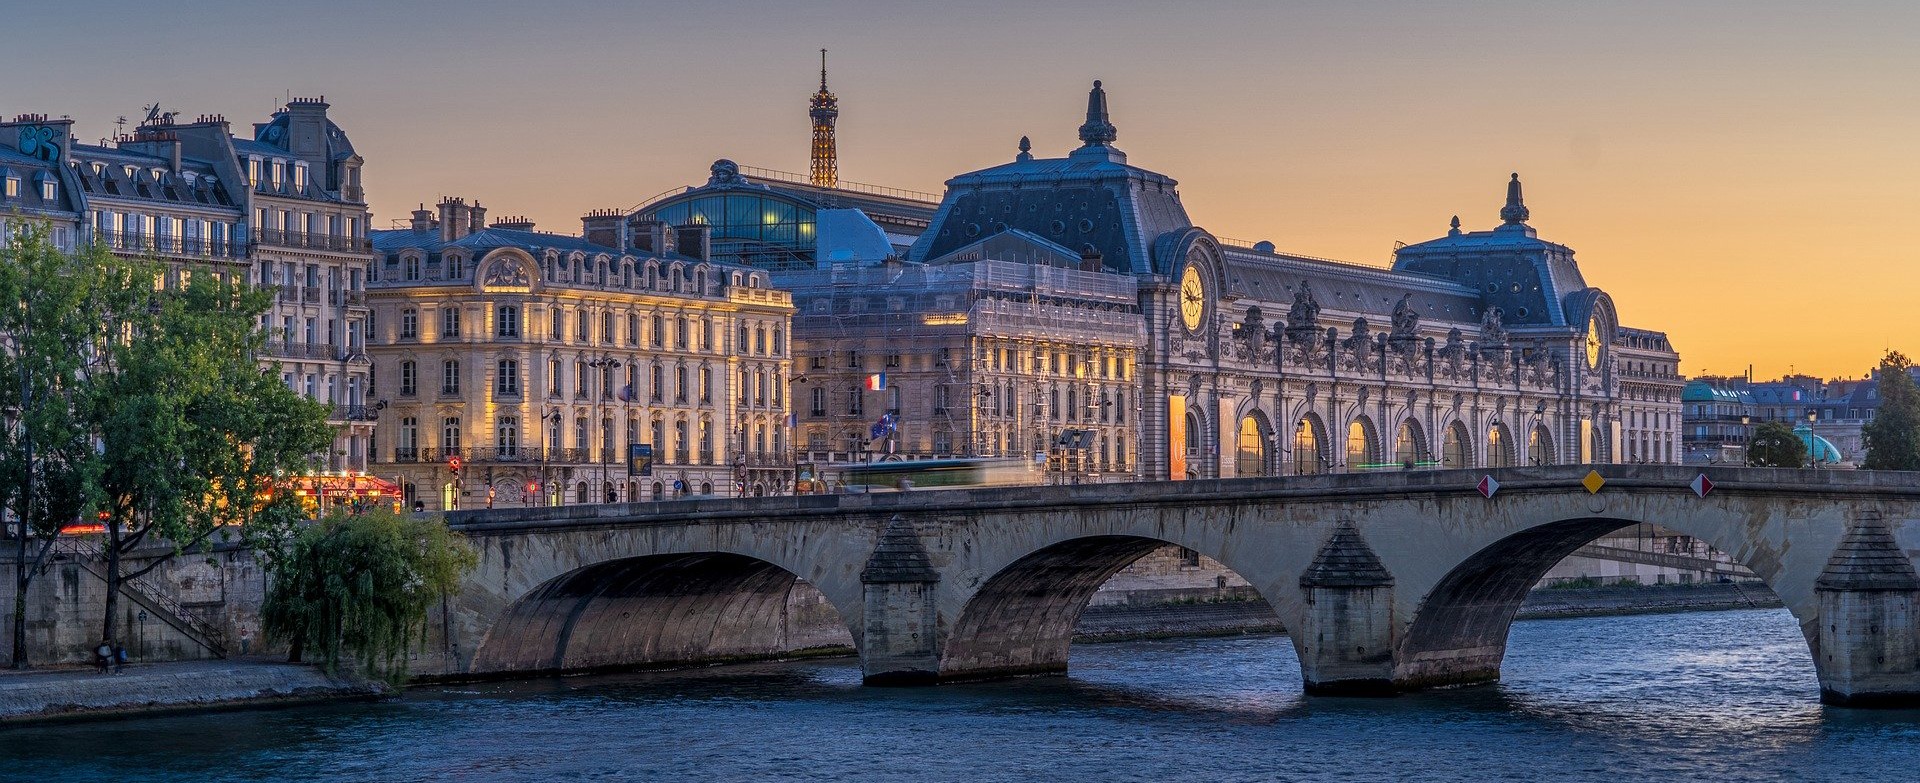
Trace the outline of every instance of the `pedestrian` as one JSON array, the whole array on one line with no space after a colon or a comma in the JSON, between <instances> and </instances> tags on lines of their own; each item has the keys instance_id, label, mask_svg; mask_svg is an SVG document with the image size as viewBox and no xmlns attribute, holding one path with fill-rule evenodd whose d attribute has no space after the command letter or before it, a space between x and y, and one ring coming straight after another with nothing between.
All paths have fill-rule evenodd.
<instances>
[{"instance_id":1,"label":"pedestrian","mask_svg":"<svg viewBox=\"0 0 1920 783\"><path fill-rule=\"evenodd\" d=\"M124 646L116 645L113 650L114 662L114 673L117 674L121 673L129 658L128 652Z\"/></svg>"},{"instance_id":2,"label":"pedestrian","mask_svg":"<svg viewBox=\"0 0 1920 783\"><path fill-rule=\"evenodd\" d=\"M239 642L240 642L240 654L244 656L249 654L252 637L252 633L250 628L246 628L241 631Z\"/></svg>"},{"instance_id":3,"label":"pedestrian","mask_svg":"<svg viewBox=\"0 0 1920 783\"><path fill-rule=\"evenodd\" d=\"M99 673L104 674L108 673L113 650L109 640L103 639L99 645L93 650L94 661Z\"/></svg>"}]
</instances>

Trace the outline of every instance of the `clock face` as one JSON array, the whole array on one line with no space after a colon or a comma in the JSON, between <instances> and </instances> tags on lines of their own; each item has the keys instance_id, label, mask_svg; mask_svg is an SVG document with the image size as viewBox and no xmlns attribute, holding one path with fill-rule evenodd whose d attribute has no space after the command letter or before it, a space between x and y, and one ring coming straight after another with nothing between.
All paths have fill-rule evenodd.
<instances>
[{"instance_id":1,"label":"clock face","mask_svg":"<svg viewBox=\"0 0 1920 783\"><path fill-rule=\"evenodd\" d=\"M1189 265L1183 273L1180 288L1180 311L1183 323L1189 331L1199 331L1206 301L1205 285L1199 272L1194 266Z\"/></svg>"},{"instance_id":2,"label":"clock face","mask_svg":"<svg viewBox=\"0 0 1920 783\"><path fill-rule=\"evenodd\" d=\"M1589 321L1586 343L1586 358L1590 369L1597 369L1599 363L1602 346L1602 341L1600 335L1600 324L1596 316Z\"/></svg>"}]
</instances>

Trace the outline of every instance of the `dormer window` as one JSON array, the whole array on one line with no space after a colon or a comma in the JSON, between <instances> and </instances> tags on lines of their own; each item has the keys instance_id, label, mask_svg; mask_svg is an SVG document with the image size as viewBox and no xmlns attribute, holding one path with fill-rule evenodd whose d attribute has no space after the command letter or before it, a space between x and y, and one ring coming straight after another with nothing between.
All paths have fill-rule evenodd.
<instances>
[{"instance_id":1,"label":"dormer window","mask_svg":"<svg viewBox=\"0 0 1920 783\"><path fill-rule=\"evenodd\" d=\"M21 185L21 181L18 175L8 170L4 175L4 191L0 191L4 193L4 197L10 199L18 198Z\"/></svg>"},{"instance_id":2,"label":"dormer window","mask_svg":"<svg viewBox=\"0 0 1920 783\"><path fill-rule=\"evenodd\" d=\"M248 174L249 188L258 187L262 179L262 160L257 157L250 157L248 160Z\"/></svg>"},{"instance_id":3,"label":"dormer window","mask_svg":"<svg viewBox=\"0 0 1920 783\"><path fill-rule=\"evenodd\" d=\"M134 166L130 165L124 165L122 168L124 177L129 181L136 181L138 169Z\"/></svg>"},{"instance_id":4,"label":"dormer window","mask_svg":"<svg viewBox=\"0 0 1920 783\"><path fill-rule=\"evenodd\" d=\"M165 181L166 173L165 169L155 168L150 170L150 174L154 183L162 183Z\"/></svg>"},{"instance_id":5,"label":"dormer window","mask_svg":"<svg viewBox=\"0 0 1920 783\"><path fill-rule=\"evenodd\" d=\"M303 162L297 162L293 164L292 172L293 188L296 193L305 193L307 185L307 180L308 166Z\"/></svg>"},{"instance_id":6,"label":"dormer window","mask_svg":"<svg viewBox=\"0 0 1920 783\"><path fill-rule=\"evenodd\" d=\"M97 161L90 163L90 169L95 177L101 177L105 175L105 164Z\"/></svg>"}]
</instances>

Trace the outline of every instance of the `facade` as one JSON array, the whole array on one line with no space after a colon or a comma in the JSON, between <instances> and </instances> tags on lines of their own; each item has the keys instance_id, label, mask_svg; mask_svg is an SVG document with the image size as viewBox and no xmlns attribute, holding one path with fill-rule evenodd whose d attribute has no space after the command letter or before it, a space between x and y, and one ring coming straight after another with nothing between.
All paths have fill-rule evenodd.
<instances>
[{"instance_id":1,"label":"facade","mask_svg":"<svg viewBox=\"0 0 1920 783\"><path fill-rule=\"evenodd\" d=\"M1089 391L1126 424L1095 418L1099 447L1087 459L1107 478L1173 479L1402 469L1630 461L1677 462L1681 455L1679 358L1663 333L1622 326L1610 296L1586 283L1569 247L1538 238L1515 174L1495 229L1463 232L1457 219L1443 237L1398 249L1391 269L1281 253L1271 244L1218 239L1189 220L1172 177L1128 164L1099 83L1094 84L1078 148L1062 158L1037 158L1024 137L1013 162L955 176L930 214L915 198L884 198L743 176L731 161L718 161L707 184L649 202L627 218L633 223L704 227L741 262L775 270L774 284L793 290L800 309L794 340L813 371L833 371L824 384L797 393L824 397L800 438L834 461L886 455L951 456L1013 454L1005 439L1032 449L1036 427L1011 427L1041 411L1051 442L1078 442L1066 417L1054 426L1051 410L1079 411ZM1124 375L1101 377L1097 389L1061 389L1052 360L1006 365L1005 350L1031 359L1056 350L1031 335L1002 340L970 307L962 325L958 296L903 297L902 292L957 288L956 262L978 270L1026 267L1072 270L1088 302L1131 286L1133 301L1099 305L1100 317L1059 333L1069 355L1121 361L1127 344L1137 345ZM965 342L967 361L943 381L949 389L970 387L976 410L996 386L1014 385L1020 413L954 416L954 405L874 403L842 390L858 374L923 366L929 374ZM903 401L940 393L938 374L911 377ZM825 218L835 205L861 210L880 231ZM786 208L808 227L777 238L761 232L787 221ZM1069 303L1073 296L1051 289L1033 301Z\"/></svg>"},{"instance_id":2,"label":"facade","mask_svg":"<svg viewBox=\"0 0 1920 783\"><path fill-rule=\"evenodd\" d=\"M1754 424L1771 421L1790 423L1822 465L1851 468L1863 463L1866 455L1862 428L1874 418L1880 405L1878 369L1863 379L1825 379L1795 374L1771 381L1756 381L1746 377L1701 377L1685 385L1683 422L1686 462L1703 464L1724 463L1745 464L1746 444Z\"/></svg>"},{"instance_id":3,"label":"facade","mask_svg":"<svg viewBox=\"0 0 1920 783\"><path fill-rule=\"evenodd\" d=\"M122 255L158 257L169 266L162 285L178 285L194 274L224 275L278 291L277 301L262 325L268 340L263 364L275 365L289 387L329 406L338 435L324 467L335 472L364 471L373 413L365 403L366 361L359 329L365 314L362 283L370 255L365 233L369 218L360 184L361 161L343 131L327 118L325 99L295 99L255 128L251 138L235 137L223 116L205 114L188 123L154 107L132 133L91 145L75 139L71 120L24 114L0 126L0 195L0 215L50 221L54 243L68 249L83 241L101 242Z\"/></svg>"},{"instance_id":4,"label":"facade","mask_svg":"<svg viewBox=\"0 0 1920 783\"><path fill-rule=\"evenodd\" d=\"M792 472L786 425L791 299L770 286L763 271L702 260L700 232L689 232L683 245L654 235L656 253L605 246L578 237L536 232L530 222L514 218L486 225L484 207L449 197L435 211L416 210L409 229L371 232L379 260L369 281L374 392L384 402L373 470L396 481L416 507L430 510L629 501L699 494L775 494L791 489ZM629 475L628 453L636 445L651 448L651 475ZM585 218L589 238L607 227L604 214Z\"/></svg>"}]
</instances>

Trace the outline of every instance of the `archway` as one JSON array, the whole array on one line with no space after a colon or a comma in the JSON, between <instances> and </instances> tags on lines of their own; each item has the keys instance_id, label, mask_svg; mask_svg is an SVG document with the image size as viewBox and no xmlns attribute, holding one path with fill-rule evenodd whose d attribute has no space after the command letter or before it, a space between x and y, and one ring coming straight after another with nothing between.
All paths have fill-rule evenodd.
<instances>
[{"instance_id":1,"label":"archway","mask_svg":"<svg viewBox=\"0 0 1920 783\"><path fill-rule=\"evenodd\" d=\"M1346 469L1350 472L1372 470L1382 467L1373 426L1369 418L1363 415L1357 417L1349 423L1346 434L1345 457Z\"/></svg>"},{"instance_id":2,"label":"archway","mask_svg":"<svg viewBox=\"0 0 1920 783\"><path fill-rule=\"evenodd\" d=\"M1421 598L1411 624L1395 644L1398 652L1394 683L1403 689L1498 680L1512 622L1527 596L1550 570L1585 546L1613 532L1637 526L1637 521L1610 517L1588 517L1546 523L1514 533L1485 546L1455 566ZM1733 563L1752 570L1750 577L1770 585L1773 575L1762 563L1733 559ZM1690 533L1722 552L1741 552L1737 543L1699 532ZM1789 605L1804 630L1811 618Z\"/></svg>"},{"instance_id":3,"label":"archway","mask_svg":"<svg viewBox=\"0 0 1920 783\"><path fill-rule=\"evenodd\" d=\"M835 607L816 589L787 570L763 560L733 553L705 552L634 557L598 563L550 579L514 602L487 631L475 653L474 670L487 673L569 672L775 657L801 649L852 648L855 640Z\"/></svg>"},{"instance_id":4,"label":"archway","mask_svg":"<svg viewBox=\"0 0 1920 783\"><path fill-rule=\"evenodd\" d=\"M1456 420L1444 430L1441 458L1441 467L1449 469L1469 468L1473 466L1471 446L1472 440L1464 423Z\"/></svg>"},{"instance_id":5,"label":"archway","mask_svg":"<svg viewBox=\"0 0 1920 783\"><path fill-rule=\"evenodd\" d=\"M1508 430L1503 423L1494 423L1488 431L1486 458L1486 468L1500 468L1511 467L1516 464L1515 445Z\"/></svg>"},{"instance_id":6,"label":"archway","mask_svg":"<svg viewBox=\"0 0 1920 783\"><path fill-rule=\"evenodd\" d=\"M1530 434L1528 448L1531 464L1541 466L1556 464L1556 455L1554 449L1552 435L1545 425L1536 425Z\"/></svg>"},{"instance_id":7,"label":"archway","mask_svg":"<svg viewBox=\"0 0 1920 783\"><path fill-rule=\"evenodd\" d=\"M1293 442L1293 467L1295 475L1319 474L1327 472L1330 460L1326 448L1327 440L1324 426L1317 414L1307 414L1295 423L1295 430Z\"/></svg>"},{"instance_id":8,"label":"archway","mask_svg":"<svg viewBox=\"0 0 1920 783\"><path fill-rule=\"evenodd\" d=\"M1271 464L1269 460L1268 445L1271 439L1271 429L1267 424L1264 416L1257 411L1241 418L1236 443L1235 476L1254 477L1271 475Z\"/></svg>"},{"instance_id":9,"label":"archway","mask_svg":"<svg viewBox=\"0 0 1920 783\"><path fill-rule=\"evenodd\" d=\"M1258 592L1228 567L1197 552L1159 539L1113 534L1071 539L1040 548L1002 568L971 594L947 634L940 665L943 679L968 679L1021 674L1059 673L1067 670L1070 645L1092 598L1124 571L1163 559L1173 568L1213 566L1214 575L1181 598L1191 600L1223 595L1259 598ZM1155 584L1157 593L1167 582L1142 573L1141 584ZM1124 590L1126 585L1113 585L1108 592ZM1280 628L1277 615L1269 627Z\"/></svg>"},{"instance_id":10,"label":"archway","mask_svg":"<svg viewBox=\"0 0 1920 783\"><path fill-rule=\"evenodd\" d=\"M1424 434L1416 421L1409 419L1401 423L1396 436L1394 460L1404 469L1411 469L1422 466L1429 461Z\"/></svg>"},{"instance_id":11,"label":"archway","mask_svg":"<svg viewBox=\"0 0 1920 783\"><path fill-rule=\"evenodd\" d=\"M1184 451L1187 465L1186 479L1195 479L1205 476L1204 445L1205 441L1204 420L1197 412L1189 410L1185 415Z\"/></svg>"}]
</instances>

